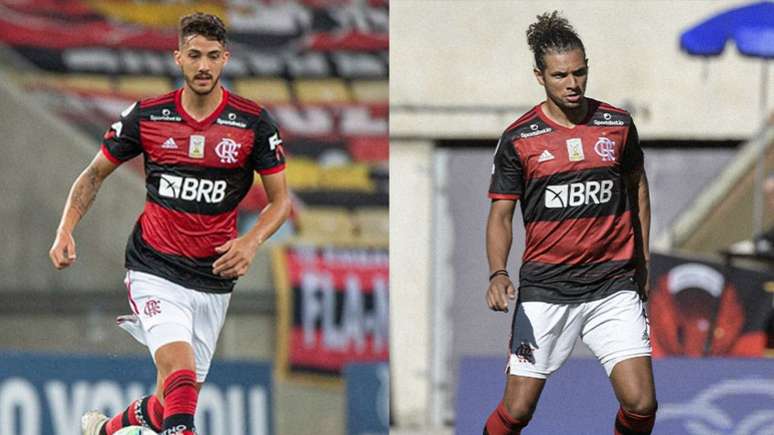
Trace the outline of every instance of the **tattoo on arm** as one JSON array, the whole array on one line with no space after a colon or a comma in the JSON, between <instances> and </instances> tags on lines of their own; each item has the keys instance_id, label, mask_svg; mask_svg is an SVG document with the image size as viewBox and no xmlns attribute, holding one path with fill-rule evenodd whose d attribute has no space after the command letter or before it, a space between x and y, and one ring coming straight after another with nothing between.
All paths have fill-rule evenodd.
<instances>
[{"instance_id":1,"label":"tattoo on arm","mask_svg":"<svg viewBox=\"0 0 774 435\"><path fill-rule=\"evenodd\" d=\"M71 204L81 217L84 216L92 204L102 183L103 179L95 168L90 166L84 172L73 188L71 200Z\"/></svg>"}]
</instances>

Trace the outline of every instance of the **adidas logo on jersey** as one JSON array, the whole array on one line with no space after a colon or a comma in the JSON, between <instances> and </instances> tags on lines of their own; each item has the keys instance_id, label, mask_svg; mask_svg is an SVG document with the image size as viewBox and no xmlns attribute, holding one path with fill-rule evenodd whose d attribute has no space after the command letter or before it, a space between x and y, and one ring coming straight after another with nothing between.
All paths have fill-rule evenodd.
<instances>
[{"instance_id":1,"label":"adidas logo on jersey","mask_svg":"<svg viewBox=\"0 0 774 435\"><path fill-rule=\"evenodd\" d=\"M538 162L543 162L545 161L552 160L555 158L553 154L551 154L548 150L544 150L540 155L538 159Z\"/></svg>"},{"instance_id":2,"label":"adidas logo on jersey","mask_svg":"<svg viewBox=\"0 0 774 435\"><path fill-rule=\"evenodd\" d=\"M173 138L169 137L161 146L161 148L166 149L177 149L178 147L176 143Z\"/></svg>"}]
</instances>

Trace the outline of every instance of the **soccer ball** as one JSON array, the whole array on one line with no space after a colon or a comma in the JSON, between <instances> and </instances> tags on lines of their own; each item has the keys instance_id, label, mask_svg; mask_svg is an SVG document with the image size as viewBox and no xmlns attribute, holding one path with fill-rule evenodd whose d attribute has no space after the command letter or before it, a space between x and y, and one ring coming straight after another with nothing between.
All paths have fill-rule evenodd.
<instances>
[{"instance_id":1,"label":"soccer ball","mask_svg":"<svg viewBox=\"0 0 774 435\"><path fill-rule=\"evenodd\" d=\"M130 426L121 429L113 434L116 435L158 435L157 433L147 428L140 426Z\"/></svg>"}]
</instances>

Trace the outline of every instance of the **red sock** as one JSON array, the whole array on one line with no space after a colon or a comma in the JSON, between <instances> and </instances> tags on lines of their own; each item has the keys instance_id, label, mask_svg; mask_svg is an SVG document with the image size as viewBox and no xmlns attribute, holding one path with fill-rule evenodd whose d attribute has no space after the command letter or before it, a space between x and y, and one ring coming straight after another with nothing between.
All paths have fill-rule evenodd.
<instances>
[{"instance_id":1,"label":"red sock","mask_svg":"<svg viewBox=\"0 0 774 435\"><path fill-rule=\"evenodd\" d=\"M129 426L146 426L158 432L161 428L161 422L163 414L163 408L158 400L155 396L147 396L143 398L133 401L126 410L110 419L103 427L100 432L100 435L111 435L122 428Z\"/></svg>"},{"instance_id":2,"label":"red sock","mask_svg":"<svg viewBox=\"0 0 774 435\"><path fill-rule=\"evenodd\" d=\"M489 417L486 422L484 430L484 435L519 435L522 429L528 424L529 420L521 420L513 418L504 407L504 403L501 401Z\"/></svg>"},{"instance_id":3,"label":"red sock","mask_svg":"<svg viewBox=\"0 0 774 435\"><path fill-rule=\"evenodd\" d=\"M641 415L632 413L621 408L620 407L616 417L614 432L615 435L647 435L651 434L655 421L655 413L648 415Z\"/></svg>"},{"instance_id":4,"label":"red sock","mask_svg":"<svg viewBox=\"0 0 774 435\"><path fill-rule=\"evenodd\" d=\"M196 409L198 397L198 392L196 388L196 377L194 372L190 370L179 370L170 374L165 381L163 387L165 402L163 416L163 428L162 435L194 435L194 416Z\"/></svg>"},{"instance_id":5,"label":"red sock","mask_svg":"<svg viewBox=\"0 0 774 435\"><path fill-rule=\"evenodd\" d=\"M145 415L148 426L156 432L160 432L163 427L164 408L161 403L155 395L152 395L147 398L143 415Z\"/></svg>"}]
</instances>

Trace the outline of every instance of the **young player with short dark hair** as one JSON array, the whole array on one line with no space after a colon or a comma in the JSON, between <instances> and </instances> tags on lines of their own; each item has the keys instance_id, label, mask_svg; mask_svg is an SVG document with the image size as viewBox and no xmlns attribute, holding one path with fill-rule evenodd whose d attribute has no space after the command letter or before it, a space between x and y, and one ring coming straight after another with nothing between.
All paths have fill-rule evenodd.
<instances>
[{"instance_id":1,"label":"young player with short dark hair","mask_svg":"<svg viewBox=\"0 0 774 435\"><path fill-rule=\"evenodd\" d=\"M72 265L77 256L72 231L90 207L104 179L122 163L138 155L144 155L147 201L126 247L126 283L133 315L120 324L148 348L158 371L156 393L133 402L124 412L110 419L95 410L82 416L83 435L111 435L125 426L141 425L165 435L193 435L198 393L208 372L236 279L246 273L259 247L274 233L289 215L290 205L284 173L285 160L278 126L266 110L257 104L229 92L220 86L221 73L229 58L224 24L217 16L197 13L180 18L179 47L173 54L186 82L182 88L155 98L144 99L128 107L106 133L99 153L72 185L49 257L58 270ZM269 201L258 221L245 235L238 236L236 228L236 207L253 185L254 171L259 173Z\"/></svg>"}]
</instances>

